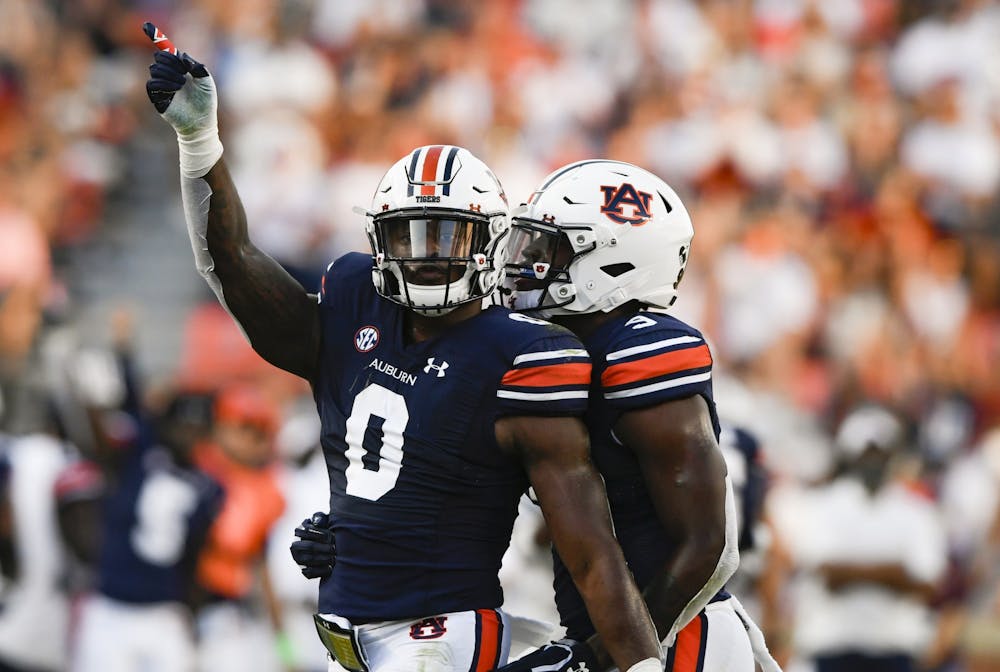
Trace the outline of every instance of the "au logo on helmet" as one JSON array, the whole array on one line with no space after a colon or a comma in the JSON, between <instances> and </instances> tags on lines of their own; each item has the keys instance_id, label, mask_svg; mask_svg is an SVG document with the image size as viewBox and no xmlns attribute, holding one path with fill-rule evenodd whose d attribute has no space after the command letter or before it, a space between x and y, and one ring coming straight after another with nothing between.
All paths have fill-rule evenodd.
<instances>
[{"instance_id":1,"label":"au logo on helmet","mask_svg":"<svg viewBox=\"0 0 1000 672\"><path fill-rule=\"evenodd\" d=\"M617 186L600 186L604 196L604 204L599 210L613 221L620 224L629 224L633 226L640 226L646 223L652 215L649 209L653 194L646 192L638 191L631 183L624 183ZM632 207L628 216L623 206Z\"/></svg>"}]
</instances>

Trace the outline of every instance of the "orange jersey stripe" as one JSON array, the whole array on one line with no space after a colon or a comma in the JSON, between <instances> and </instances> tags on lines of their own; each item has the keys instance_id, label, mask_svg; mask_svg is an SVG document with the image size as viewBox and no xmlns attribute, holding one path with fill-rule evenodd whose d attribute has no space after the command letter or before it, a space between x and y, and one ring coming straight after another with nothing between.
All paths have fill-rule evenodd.
<instances>
[{"instance_id":1,"label":"orange jersey stripe","mask_svg":"<svg viewBox=\"0 0 1000 672\"><path fill-rule=\"evenodd\" d=\"M487 672L495 667L498 662L498 657L500 646L500 626L499 619L495 611L490 609L480 609L476 611L480 618L481 626L479 655L474 668L475 672Z\"/></svg>"},{"instance_id":2,"label":"orange jersey stripe","mask_svg":"<svg viewBox=\"0 0 1000 672\"><path fill-rule=\"evenodd\" d=\"M439 145L430 148L424 160L421 178L422 182L433 182L436 176L439 159L444 147ZM421 188L421 195L434 195L436 186L432 185L423 185Z\"/></svg>"},{"instance_id":3,"label":"orange jersey stripe","mask_svg":"<svg viewBox=\"0 0 1000 672\"><path fill-rule=\"evenodd\" d=\"M712 365L712 357L707 345L703 344L696 347L676 350L651 357L609 366L602 374L601 380L603 387L614 387L685 370L705 367Z\"/></svg>"},{"instance_id":4,"label":"orange jersey stripe","mask_svg":"<svg viewBox=\"0 0 1000 672\"><path fill-rule=\"evenodd\" d=\"M568 385L589 385L592 367L590 363L573 363L569 362L551 365L509 370L502 378L501 385L532 387L546 387Z\"/></svg>"},{"instance_id":5,"label":"orange jersey stripe","mask_svg":"<svg viewBox=\"0 0 1000 672\"><path fill-rule=\"evenodd\" d=\"M668 672L700 672L699 663L701 656L702 634L703 622L700 613L678 633L674 645L673 668Z\"/></svg>"}]
</instances>

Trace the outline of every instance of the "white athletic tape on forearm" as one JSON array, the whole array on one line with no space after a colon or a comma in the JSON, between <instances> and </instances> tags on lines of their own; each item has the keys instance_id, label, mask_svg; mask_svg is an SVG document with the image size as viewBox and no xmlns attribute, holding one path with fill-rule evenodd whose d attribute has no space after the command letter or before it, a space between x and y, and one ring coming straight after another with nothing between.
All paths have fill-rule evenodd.
<instances>
[{"instance_id":1,"label":"white athletic tape on forearm","mask_svg":"<svg viewBox=\"0 0 1000 672\"><path fill-rule=\"evenodd\" d=\"M670 629L666 637L662 640L667 647L672 646L678 632L694 618L724 586L738 568L739 562L737 519L735 495L728 473L725 480L726 492L726 500L725 504L726 518L725 544L713 574L695 596L685 607Z\"/></svg>"},{"instance_id":2,"label":"white athletic tape on forearm","mask_svg":"<svg viewBox=\"0 0 1000 672\"><path fill-rule=\"evenodd\" d=\"M214 271L215 265L208 248L207 237L208 215L212 193L211 188L203 178L188 177L181 174L181 190L184 213L188 232L198 272L206 281L227 313L231 316L245 338L251 342L239 321L232 313L225 300L223 286Z\"/></svg>"},{"instance_id":3,"label":"white athletic tape on forearm","mask_svg":"<svg viewBox=\"0 0 1000 672\"><path fill-rule=\"evenodd\" d=\"M215 265L208 248L207 235L208 215L212 191L206 180L181 175L181 190L184 213L188 232L198 272L205 280L223 306L228 310L224 297L222 285L214 271Z\"/></svg>"},{"instance_id":4,"label":"white athletic tape on forearm","mask_svg":"<svg viewBox=\"0 0 1000 672\"><path fill-rule=\"evenodd\" d=\"M636 663L629 668L628 668L627 672L662 672L663 666L663 662L658 658L649 658Z\"/></svg>"}]
</instances>

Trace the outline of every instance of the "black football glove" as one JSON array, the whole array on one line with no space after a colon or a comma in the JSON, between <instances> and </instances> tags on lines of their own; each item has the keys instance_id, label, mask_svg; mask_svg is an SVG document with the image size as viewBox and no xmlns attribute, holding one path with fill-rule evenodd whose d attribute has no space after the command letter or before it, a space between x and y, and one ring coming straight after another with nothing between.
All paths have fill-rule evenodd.
<instances>
[{"instance_id":1,"label":"black football glove","mask_svg":"<svg viewBox=\"0 0 1000 672\"><path fill-rule=\"evenodd\" d=\"M214 81L206 67L186 53L180 52L160 30L147 21L143 26L143 31L153 43L157 50L154 54L154 63L149 66L149 78L146 83L147 94L154 107L181 137L195 136L213 130L217 131L217 95Z\"/></svg>"},{"instance_id":2,"label":"black football glove","mask_svg":"<svg viewBox=\"0 0 1000 672\"><path fill-rule=\"evenodd\" d=\"M316 512L310 518L305 520L295 529L294 534L299 539L290 545L290 552L295 562L299 565L303 575L308 579L330 577L335 560L335 543L330 519L327 513Z\"/></svg>"},{"instance_id":3,"label":"black football glove","mask_svg":"<svg viewBox=\"0 0 1000 672\"><path fill-rule=\"evenodd\" d=\"M594 653L586 643L568 639L562 639L546 645L529 653L515 661L498 668L496 672L598 672L598 664Z\"/></svg>"}]
</instances>

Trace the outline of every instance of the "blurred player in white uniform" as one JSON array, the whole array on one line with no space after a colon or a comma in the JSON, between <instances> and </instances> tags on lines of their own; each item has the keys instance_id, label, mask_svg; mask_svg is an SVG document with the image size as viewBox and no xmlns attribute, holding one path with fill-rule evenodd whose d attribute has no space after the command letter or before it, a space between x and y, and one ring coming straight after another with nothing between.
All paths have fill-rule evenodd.
<instances>
[{"instance_id":1,"label":"blurred player in white uniform","mask_svg":"<svg viewBox=\"0 0 1000 672\"><path fill-rule=\"evenodd\" d=\"M308 672L327 669L325 650L317 637L313 620L317 605L316 585L302 575L298 567L288 561L288 548L295 540L294 531L299 522L327 506L328 477L322 452L319 448L319 422L310 408L309 413L293 415L282 427L278 434L277 443L283 466L280 475L280 485L286 504L284 515L274 525L268 542L266 566L275 598L281 603L283 632L279 636L279 646L282 650L282 656L293 669Z\"/></svg>"},{"instance_id":2,"label":"blurred player in white uniform","mask_svg":"<svg viewBox=\"0 0 1000 672\"><path fill-rule=\"evenodd\" d=\"M15 671L63 671L68 663L70 608L62 586L65 552L58 529L54 488L59 475L69 462L70 448L47 433L16 437L0 437L0 443L9 466L8 487L10 508L13 519L13 551L16 567L13 577L4 577L0 615L0 669Z\"/></svg>"}]
</instances>

